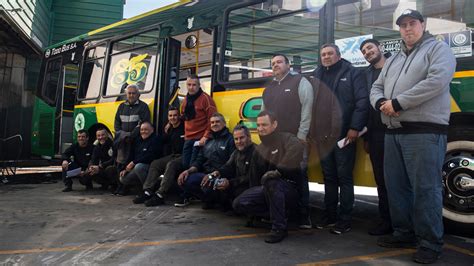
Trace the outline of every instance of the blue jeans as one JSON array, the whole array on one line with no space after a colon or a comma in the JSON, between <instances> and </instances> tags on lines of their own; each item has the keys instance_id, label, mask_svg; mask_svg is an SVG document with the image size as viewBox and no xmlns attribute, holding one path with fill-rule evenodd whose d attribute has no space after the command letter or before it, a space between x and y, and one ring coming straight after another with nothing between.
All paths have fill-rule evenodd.
<instances>
[{"instance_id":1,"label":"blue jeans","mask_svg":"<svg viewBox=\"0 0 474 266\"><path fill-rule=\"evenodd\" d=\"M149 168L150 164L149 164L140 163L136 164L132 170L122 177L120 178L120 182L125 185L140 184L144 185L143 184L145 183Z\"/></svg>"},{"instance_id":2,"label":"blue jeans","mask_svg":"<svg viewBox=\"0 0 474 266\"><path fill-rule=\"evenodd\" d=\"M333 149L326 157L321 160L321 164L324 177L325 194L324 201L326 214L330 220L338 219L344 221L350 221L354 202L354 188L352 171L353 171L355 161L356 147L354 142L341 149L336 146ZM338 201L340 205L338 213L337 211Z\"/></svg>"},{"instance_id":3,"label":"blue jeans","mask_svg":"<svg viewBox=\"0 0 474 266\"><path fill-rule=\"evenodd\" d=\"M198 154L200 149L200 146L194 146L194 143L200 139L193 139L191 140L185 140L183 147L182 157L183 163L183 167L184 169L188 169L190 164L194 161Z\"/></svg>"},{"instance_id":4,"label":"blue jeans","mask_svg":"<svg viewBox=\"0 0 474 266\"><path fill-rule=\"evenodd\" d=\"M446 150L447 136L439 134L385 134L385 141L384 166L385 180L389 202L391 218L395 236L405 238L417 238L419 246L440 252L443 244L442 201L442 166Z\"/></svg>"},{"instance_id":5,"label":"blue jeans","mask_svg":"<svg viewBox=\"0 0 474 266\"><path fill-rule=\"evenodd\" d=\"M201 189L201 182L204 177L207 174L198 172L199 173L193 173L189 175L188 176L185 181L183 185L183 190L182 197L184 198L188 198L192 196L195 196L201 199L203 198L203 193Z\"/></svg>"}]
</instances>

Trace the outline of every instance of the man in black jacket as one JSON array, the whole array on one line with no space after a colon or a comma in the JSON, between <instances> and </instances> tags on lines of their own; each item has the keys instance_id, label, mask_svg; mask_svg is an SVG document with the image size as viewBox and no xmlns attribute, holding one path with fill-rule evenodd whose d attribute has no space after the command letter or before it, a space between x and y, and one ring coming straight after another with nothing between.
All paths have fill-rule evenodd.
<instances>
[{"instance_id":1,"label":"man in black jacket","mask_svg":"<svg viewBox=\"0 0 474 266\"><path fill-rule=\"evenodd\" d=\"M287 235L287 211L295 211L297 207L297 201L299 197L297 188L300 182L302 182L300 163L303 157L303 152L304 146L295 135L285 132L279 132L275 131L277 127L278 123L272 113L267 111L262 111L257 118L257 130L262 143L256 147L252 157L249 178L250 187L234 200L233 207L236 212L253 216L269 216L272 221L272 228L270 234L264 241L268 243L276 243L282 241Z\"/></svg>"},{"instance_id":2,"label":"man in black jacket","mask_svg":"<svg viewBox=\"0 0 474 266\"><path fill-rule=\"evenodd\" d=\"M362 74L347 61L341 58L340 50L335 44L326 44L321 46L320 53L322 66L316 69L314 73L315 78L321 82L322 86L326 86L333 93L339 104L341 116L341 128L338 139L344 139L344 147L340 148L334 144L328 154L320 154L321 164L324 176L325 194L324 202L325 204L325 215L322 220L316 226L321 229L334 226L330 231L336 234L341 234L351 230L351 215L354 202L354 189L352 172L355 164L356 146L356 142L359 132L363 130L367 122L367 115L369 106L368 91ZM316 114L312 114L315 120L320 116L331 116L332 112L323 107L315 104ZM315 132L324 128L315 128ZM338 212L338 201L340 205Z\"/></svg>"},{"instance_id":3,"label":"man in black jacket","mask_svg":"<svg viewBox=\"0 0 474 266\"><path fill-rule=\"evenodd\" d=\"M106 190L111 184L114 188L116 186L117 178L117 172L114 166L113 152L112 145L113 147L113 142L110 137L109 134L105 128L99 128L96 132L96 141L95 146L93 150L92 157L88 168L88 172L92 180L102 185L101 189Z\"/></svg>"},{"instance_id":4,"label":"man in black jacket","mask_svg":"<svg viewBox=\"0 0 474 266\"><path fill-rule=\"evenodd\" d=\"M176 183L176 179L178 175L182 170L182 152L184 141L184 125L179 116L179 109L175 107L170 107L168 110L168 123L162 138L163 142L163 157L155 160L151 163L146 180L143 185L143 192L140 198L138 198L133 202L137 204L143 203L147 206L155 206L164 204L164 199L169 189ZM159 185L159 189L155 192L157 185Z\"/></svg>"},{"instance_id":5,"label":"man in black jacket","mask_svg":"<svg viewBox=\"0 0 474 266\"><path fill-rule=\"evenodd\" d=\"M219 198L219 201L229 208L231 207L231 202L244 191L249 188L249 176L250 164L256 145L252 142L250 130L246 126L238 124L233 131L233 136L236 149L231 155L229 160L222 166L210 175L218 179L214 191L215 197Z\"/></svg>"},{"instance_id":6,"label":"man in black jacket","mask_svg":"<svg viewBox=\"0 0 474 266\"><path fill-rule=\"evenodd\" d=\"M209 174L217 170L227 162L235 148L233 137L226 126L225 117L219 113L214 113L210 119L210 123L212 134L212 138L208 140L202 149L201 148L198 155L189 168L181 173L178 178L178 183L183 189L182 200L174 204L177 207L183 207L189 205L189 197L192 195L202 198L203 202L203 209L213 208L216 202L210 189L215 184L209 180Z\"/></svg>"},{"instance_id":7,"label":"man in black jacket","mask_svg":"<svg viewBox=\"0 0 474 266\"><path fill-rule=\"evenodd\" d=\"M86 186L86 189L92 189L92 183L87 179L88 174L86 170L89 164L91 158L93 147L88 141L89 140L87 131L83 130L79 130L77 134L77 142L65 150L65 151L62 155L62 177L65 187L62 191L67 192L72 191L72 183L73 185L72 176L67 175L68 171L79 168L81 169L80 174L78 175L80 179L80 183Z\"/></svg>"},{"instance_id":8,"label":"man in black jacket","mask_svg":"<svg viewBox=\"0 0 474 266\"><path fill-rule=\"evenodd\" d=\"M380 112L375 110L373 107L369 107L368 123L367 124L368 131L364 139L364 148L369 154L376 183L377 184L379 213L381 220L376 227L372 228L367 232L371 235L382 235L391 233L392 229L389 209L388 198L384 178L384 169L383 165L384 159L384 140L386 127L381 120ZM360 49L364 57L371 65L365 70L365 76L369 91L375 81L378 78L387 58L390 57L390 53L382 54L380 44L376 39L368 39L361 42Z\"/></svg>"},{"instance_id":9,"label":"man in black jacket","mask_svg":"<svg viewBox=\"0 0 474 266\"><path fill-rule=\"evenodd\" d=\"M151 162L161 154L161 146L160 141L154 134L154 129L150 122L143 122L140 127L140 137L134 141L134 148L130 154L130 156L124 168L120 169L119 178L121 184L124 185L117 195L122 195L127 194L127 186L134 184L143 184L147 176L149 166Z\"/></svg>"}]
</instances>

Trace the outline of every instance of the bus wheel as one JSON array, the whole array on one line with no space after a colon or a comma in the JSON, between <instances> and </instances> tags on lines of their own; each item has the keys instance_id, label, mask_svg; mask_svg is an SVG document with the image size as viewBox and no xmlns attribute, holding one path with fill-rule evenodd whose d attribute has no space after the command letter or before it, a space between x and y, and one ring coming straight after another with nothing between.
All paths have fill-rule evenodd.
<instances>
[{"instance_id":1,"label":"bus wheel","mask_svg":"<svg viewBox=\"0 0 474 266\"><path fill-rule=\"evenodd\" d=\"M447 144L447 150L442 170L444 191L443 194L443 215L446 219L463 224L474 224L474 142L470 141L452 141Z\"/></svg>"}]
</instances>

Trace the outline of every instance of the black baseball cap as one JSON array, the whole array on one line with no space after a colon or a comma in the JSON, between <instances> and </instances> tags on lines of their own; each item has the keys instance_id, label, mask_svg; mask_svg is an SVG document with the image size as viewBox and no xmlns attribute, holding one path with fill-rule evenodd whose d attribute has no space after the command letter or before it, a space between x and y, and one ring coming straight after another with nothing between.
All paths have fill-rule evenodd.
<instances>
[{"instance_id":1,"label":"black baseball cap","mask_svg":"<svg viewBox=\"0 0 474 266\"><path fill-rule=\"evenodd\" d=\"M424 22L424 19L421 13L416 10L409 9L405 9L397 19L396 22L397 25L400 25L401 20L406 17L410 17L416 19L417 19L421 22Z\"/></svg>"}]
</instances>

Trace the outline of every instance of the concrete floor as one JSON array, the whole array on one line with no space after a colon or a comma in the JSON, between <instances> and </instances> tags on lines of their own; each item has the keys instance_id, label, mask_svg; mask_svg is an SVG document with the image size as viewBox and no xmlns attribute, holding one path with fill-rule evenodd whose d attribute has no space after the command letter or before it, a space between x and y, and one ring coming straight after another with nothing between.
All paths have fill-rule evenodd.
<instances>
[{"instance_id":1,"label":"concrete floor","mask_svg":"<svg viewBox=\"0 0 474 266\"><path fill-rule=\"evenodd\" d=\"M85 192L81 186L75 183L75 192L61 193L62 184L58 183L22 184L0 186L0 265L146 265L280 265L311 264L321 265L338 264L369 265L411 265L411 255L415 250L395 249L384 249L376 245L376 237L369 236L366 232L377 215L376 197L368 195L357 196L352 232L340 236L334 235L325 230L291 230L288 238L280 243L271 245L264 243L263 239L268 230L243 227L246 218L229 216L215 210L202 211L199 202L185 208L176 208L169 205L149 208L131 203L133 196L117 197L98 190ZM445 235L445 245L443 254L437 265L474 265L474 239L451 235ZM323 194L314 190L311 194L311 201L316 207L313 212L313 221L321 214L317 207L322 203Z\"/></svg>"}]
</instances>

